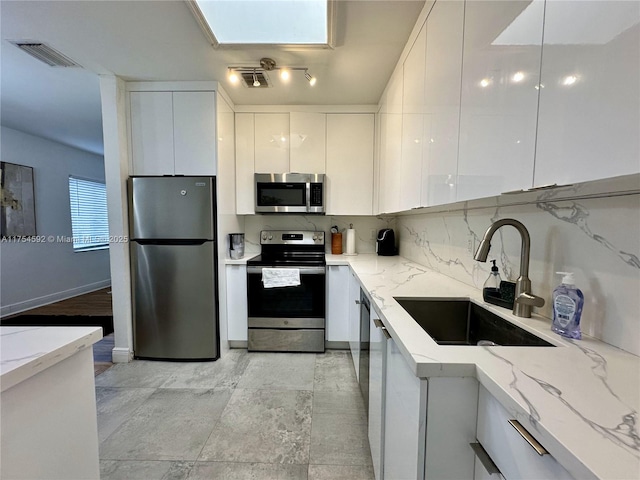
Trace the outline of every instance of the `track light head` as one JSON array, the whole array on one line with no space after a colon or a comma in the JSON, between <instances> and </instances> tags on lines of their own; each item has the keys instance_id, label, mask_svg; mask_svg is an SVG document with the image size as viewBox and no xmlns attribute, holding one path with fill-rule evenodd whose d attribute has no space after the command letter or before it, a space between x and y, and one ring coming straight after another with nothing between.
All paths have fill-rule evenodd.
<instances>
[{"instance_id":1,"label":"track light head","mask_svg":"<svg viewBox=\"0 0 640 480\"><path fill-rule=\"evenodd\" d=\"M310 86L314 86L316 83L316 78L312 76L307 72L309 71L305 71L305 77L309 82Z\"/></svg>"}]
</instances>

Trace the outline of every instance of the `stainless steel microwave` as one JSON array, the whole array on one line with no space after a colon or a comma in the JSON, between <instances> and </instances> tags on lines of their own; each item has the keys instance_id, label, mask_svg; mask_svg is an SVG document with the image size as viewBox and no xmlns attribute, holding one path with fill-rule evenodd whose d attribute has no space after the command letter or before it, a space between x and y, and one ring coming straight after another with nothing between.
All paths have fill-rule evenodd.
<instances>
[{"instance_id":1,"label":"stainless steel microwave","mask_svg":"<svg viewBox=\"0 0 640 480\"><path fill-rule=\"evenodd\" d=\"M325 214L325 174L286 173L278 174L271 174L255 173L255 213L286 213L309 214Z\"/></svg>"}]
</instances>

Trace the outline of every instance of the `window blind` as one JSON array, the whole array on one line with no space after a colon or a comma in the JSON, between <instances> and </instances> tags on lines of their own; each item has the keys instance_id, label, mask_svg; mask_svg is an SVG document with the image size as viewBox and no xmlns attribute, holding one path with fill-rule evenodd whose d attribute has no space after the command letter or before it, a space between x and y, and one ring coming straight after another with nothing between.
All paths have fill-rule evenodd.
<instances>
[{"instance_id":1,"label":"window blind","mask_svg":"<svg viewBox=\"0 0 640 480\"><path fill-rule=\"evenodd\" d=\"M103 183L69 176L69 191L73 241L73 250L77 251L108 247L109 236L106 194L106 187Z\"/></svg>"}]
</instances>

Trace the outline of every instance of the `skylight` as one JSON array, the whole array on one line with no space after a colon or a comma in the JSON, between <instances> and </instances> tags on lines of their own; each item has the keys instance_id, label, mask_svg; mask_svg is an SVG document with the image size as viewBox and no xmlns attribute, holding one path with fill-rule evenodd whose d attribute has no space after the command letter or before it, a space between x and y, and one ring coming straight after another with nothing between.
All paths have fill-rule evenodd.
<instances>
[{"instance_id":1,"label":"skylight","mask_svg":"<svg viewBox=\"0 0 640 480\"><path fill-rule=\"evenodd\" d=\"M259 44L310 45L323 46L329 44L328 0L193 0L198 7L202 18L207 24L217 43L224 45Z\"/></svg>"}]
</instances>

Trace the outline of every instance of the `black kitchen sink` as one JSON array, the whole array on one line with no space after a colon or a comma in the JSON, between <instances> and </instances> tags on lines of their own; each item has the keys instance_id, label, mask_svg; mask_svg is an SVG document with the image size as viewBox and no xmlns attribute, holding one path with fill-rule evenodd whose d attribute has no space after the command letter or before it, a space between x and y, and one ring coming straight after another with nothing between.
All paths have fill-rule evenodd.
<instances>
[{"instance_id":1,"label":"black kitchen sink","mask_svg":"<svg viewBox=\"0 0 640 480\"><path fill-rule=\"evenodd\" d=\"M428 334L440 345L456 345L460 346L479 345L522 346L555 346L481 307L467 300L447 300L423 298L411 298L395 297L395 299L411 316L421 327Z\"/></svg>"}]
</instances>

